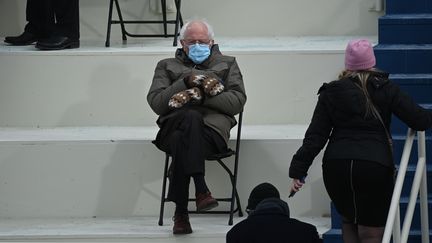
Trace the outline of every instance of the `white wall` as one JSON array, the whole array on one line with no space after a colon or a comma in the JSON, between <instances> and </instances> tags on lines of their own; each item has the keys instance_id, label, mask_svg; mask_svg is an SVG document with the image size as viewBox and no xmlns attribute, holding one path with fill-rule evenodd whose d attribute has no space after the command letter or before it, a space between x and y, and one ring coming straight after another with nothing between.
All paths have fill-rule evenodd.
<instances>
[{"instance_id":1,"label":"white wall","mask_svg":"<svg viewBox=\"0 0 432 243\"><path fill-rule=\"evenodd\" d=\"M19 54L0 54L0 71L2 80L0 94L0 126L19 126L42 127L69 126L131 126L154 125L157 117L147 104L146 97L157 61L163 58L172 56L172 53L152 55L139 52L134 54L122 53L115 55L94 55L83 52L65 57L44 52L36 55L30 52L23 52ZM226 53L237 57L239 65L243 73L248 99L245 109L245 124L305 124L309 122L317 99L316 92L322 83L333 80L343 65L343 51L317 53L289 51L281 52L251 52Z\"/></svg>"},{"instance_id":2,"label":"white wall","mask_svg":"<svg viewBox=\"0 0 432 243\"><path fill-rule=\"evenodd\" d=\"M182 2L182 11L184 19L188 19L196 17L204 17L213 25L218 36L297 36L320 35L377 35L377 18L382 14L368 11L376 0L327 0L323 1L313 0L268 0L264 1L250 0L220 0L216 1L208 0L187 0ZM108 0L80 0L80 17L81 37L87 39L104 39L106 34L106 25L108 9ZM14 35L22 32L25 24L25 0L0 0L0 36ZM119 0L126 18L134 19L157 19L161 17L154 10L159 0ZM146 28L131 26L130 31L138 30L154 32L161 28L157 26L150 26ZM120 29L116 25L113 30L113 38L119 38Z\"/></svg>"},{"instance_id":3,"label":"white wall","mask_svg":"<svg viewBox=\"0 0 432 243\"><path fill-rule=\"evenodd\" d=\"M145 215L156 216L159 212L164 156L149 140L145 142L114 142L80 143L69 142L57 143L0 143L0 219L13 218L50 218L73 217L127 217ZM289 184L288 171L290 158L301 143L301 139L287 139L285 140L246 140L242 141L238 179L238 189L243 209L247 204L247 199L252 188L262 182L272 182L280 191L281 197L289 203L293 216L320 216L328 214L330 202L323 185L321 174L321 154L311 168L304 189L288 201ZM214 162L207 162L206 168L207 172L206 181L214 196L219 197L229 197L231 192L227 174ZM173 204L168 202L165 217L172 217ZM221 202L219 209L228 209L228 204ZM192 181L190 189L191 195L195 193ZM195 209L194 203L189 203L190 209ZM233 161L226 163L231 166Z\"/></svg>"}]
</instances>

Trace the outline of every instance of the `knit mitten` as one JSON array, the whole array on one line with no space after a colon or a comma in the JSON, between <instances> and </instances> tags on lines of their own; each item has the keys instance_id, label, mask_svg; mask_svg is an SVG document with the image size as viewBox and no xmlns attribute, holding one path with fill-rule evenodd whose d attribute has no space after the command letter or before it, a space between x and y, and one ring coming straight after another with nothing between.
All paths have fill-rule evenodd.
<instances>
[{"instance_id":1,"label":"knit mitten","mask_svg":"<svg viewBox=\"0 0 432 243\"><path fill-rule=\"evenodd\" d=\"M204 93L208 95L213 96L217 95L223 92L224 88L224 85L216 78L210 77L206 77L202 82L202 86Z\"/></svg>"},{"instance_id":2,"label":"knit mitten","mask_svg":"<svg viewBox=\"0 0 432 243\"><path fill-rule=\"evenodd\" d=\"M197 87L202 85L202 81L208 77L206 75L198 74L193 74L186 76L184 79L185 85L189 88Z\"/></svg>"},{"instance_id":3,"label":"knit mitten","mask_svg":"<svg viewBox=\"0 0 432 243\"><path fill-rule=\"evenodd\" d=\"M196 87L193 88L181 91L173 95L170 99L168 105L172 108L179 108L186 104L192 100L195 100L200 101L202 98L202 94L200 89Z\"/></svg>"}]
</instances>

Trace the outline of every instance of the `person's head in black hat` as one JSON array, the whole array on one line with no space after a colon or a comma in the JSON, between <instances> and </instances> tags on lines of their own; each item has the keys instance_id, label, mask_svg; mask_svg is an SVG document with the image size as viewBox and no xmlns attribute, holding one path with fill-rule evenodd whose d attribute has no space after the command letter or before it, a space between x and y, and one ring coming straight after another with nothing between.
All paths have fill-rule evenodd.
<instances>
[{"instance_id":1,"label":"person's head in black hat","mask_svg":"<svg viewBox=\"0 0 432 243\"><path fill-rule=\"evenodd\" d=\"M279 192L276 187L271 184L267 182L257 185L251 192L248 200L248 204L246 208L246 211L248 214L254 210L259 203L265 199L271 198L275 198L280 199L280 195Z\"/></svg>"}]
</instances>

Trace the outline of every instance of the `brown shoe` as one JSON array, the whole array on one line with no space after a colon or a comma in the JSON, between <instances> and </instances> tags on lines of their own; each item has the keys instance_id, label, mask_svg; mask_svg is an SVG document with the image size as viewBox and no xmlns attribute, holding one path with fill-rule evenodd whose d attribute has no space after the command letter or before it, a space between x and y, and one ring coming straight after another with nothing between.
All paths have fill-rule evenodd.
<instances>
[{"instance_id":1,"label":"brown shoe","mask_svg":"<svg viewBox=\"0 0 432 243\"><path fill-rule=\"evenodd\" d=\"M217 200L213 198L210 192L205 192L207 193L200 193L196 194L196 203L197 211L206 211L214 208L218 206L218 204Z\"/></svg>"},{"instance_id":2,"label":"brown shoe","mask_svg":"<svg viewBox=\"0 0 432 243\"><path fill-rule=\"evenodd\" d=\"M192 229L189 221L189 217L188 214L175 214L174 218L173 216L174 223L173 230L173 234L188 234L192 233Z\"/></svg>"}]
</instances>

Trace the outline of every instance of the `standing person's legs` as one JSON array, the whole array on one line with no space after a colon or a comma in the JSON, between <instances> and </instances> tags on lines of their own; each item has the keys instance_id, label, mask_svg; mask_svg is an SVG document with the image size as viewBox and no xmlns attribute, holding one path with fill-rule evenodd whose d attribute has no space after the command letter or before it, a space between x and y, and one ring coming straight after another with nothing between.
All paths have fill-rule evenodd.
<instances>
[{"instance_id":1,"label":"standing person's legs","mask_svg":"<svg viewBox=\"0 0 432 243\"><path fill-rule=\"evenodd\" d=\"M74 40L78 40L80 38L79 25L79 0L53 0L56 21L55 30L55 35L63 36L68 37Z\"/></svg>"},{"instance_id":2,"label":"standing person's legs","mask_svg":"<svg viewBox=\"0 0 432 243\"><path fill-rule=\"evenodd\" d=\"M343 241L346 243L360 243L360 240L358 234L358 227L356 224L350 223L349 222L342 219L342 233Z\"/></svg>"},{"instance_id":3,"label":"standing person's legs","mask_svg":"<svg viewBox=\"0 0 432 243\"><path fill-rule=\"evenodd\" d=\"M359 225L358 228L358 233L360 240L361 243L381 243L382 241L383 236L385 227L372 227Z\"/></svg>"},{"instance_id":4,"label":"standing person's legs","mask_svg":"<svg viewBox=\"0 0 432 243\"><path fill-rule=\"evenodd\" d=\"M52 4L55 17L56 21L53 31L49 38L41 40L37 42L36 47L41 50L60 50L68 48L77 48L80 46L79 37L79 0L52 0Z\"/></svg>"},{"instance_id":5,"label":"standing person's legs","mask_svg":"<svg viewBox=\"0 0 432 243\"><path fill-rule=\"evenodd\" d=\"M50 36L54 29L55 21L54 14L54 10L52 4L53 0L27 0L26 11L26 19L28 22L25 28L25 31L36 35L40 38L46 38Z\"/></svg>"},{"instance_id":6,"label":"standing person's legs","mask_svg":"<svg viewBox=\"0 0 432 243\"><path fill-rule=\"evenodd\" d=\"M8 43L12 45L28 45L32 44L40 39L47 38L52 31L54 27L54 15L51 3L51 0L27 0L26 11L26 19L28 22L26 25L23 33L17 36L9 36L5 37L4 42Z\"/></svg>"}]
</instances>

